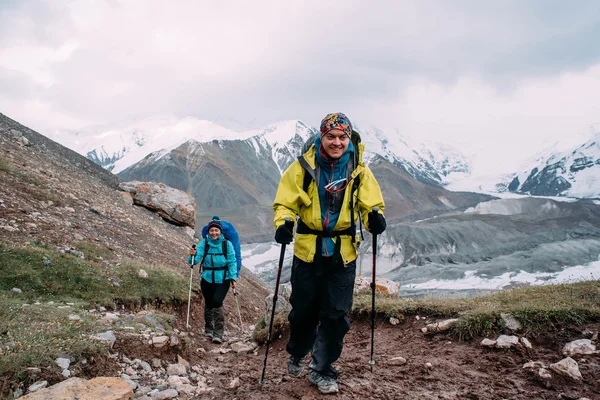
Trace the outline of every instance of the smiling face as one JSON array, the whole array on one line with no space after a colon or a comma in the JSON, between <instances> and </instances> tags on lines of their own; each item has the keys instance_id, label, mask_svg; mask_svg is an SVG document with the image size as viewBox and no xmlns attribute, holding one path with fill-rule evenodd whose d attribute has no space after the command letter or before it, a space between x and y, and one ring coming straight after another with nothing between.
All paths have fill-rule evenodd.
<instances>
[{"instance_id":1,"label":"smiling face","mask_svg":"<svg viewBox=\"0 0 600 400\"><path fill-rule=\"evenodd\" d=\"M328 155L330 157L334 159L340 158L344 154L348 147L350 139L348 135L341 130L337 129L333 129L321 136L321 141L323 148Z\"/></svg>"},{"instance_id":2,"label":"smiling face","mask_svg":"<svg viewBox=\"0 0 600 400\"><path fill-rule=\"evenodd\" d=\"M221 231L219 228L215 227L211 227L208 232L208 233L211 238L212 239L216 239L220 236L221 232Z\"/></svg>"}]
</instances>

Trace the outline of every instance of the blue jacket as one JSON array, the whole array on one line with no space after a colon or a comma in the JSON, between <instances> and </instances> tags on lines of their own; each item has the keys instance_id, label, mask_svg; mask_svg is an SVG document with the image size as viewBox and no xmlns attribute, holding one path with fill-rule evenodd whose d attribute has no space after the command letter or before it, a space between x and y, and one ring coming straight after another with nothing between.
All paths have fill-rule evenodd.
<instances>
[{"instance_id":1,"label":"blue jacket","mask_svg":"<svg viewBox=\"0 0 600 400\"><path fill-rule=\"evenodd\" d=\"M241 246L238 233L233 225L227 221L223 220L220 220L222 227L222 232L228 240L232 243L234 248L237 265L237 274L238 276L242 266ZM208 231L208 225L205 225L202 229L202 238L206 238Z\"/></svg>"},{"instance_id":2,"label":"blue jacket","mask_svg":"<svg viewBox=\"0 0 600 400\"><path fill-rule=\"evenodd\" d=\"M227 258L222 253L222 241L224 237L222 233L219 238L214 240L209 237L201 240L197 246L197 250L193 262L195 266L204 258L202 269L202 279L212 283L222 283L226 280L237 280L238 275L236 259L233 245L228 239L227 244ZM204 257L205 244L207 240L209 245L206 257ZM192 263L192 256L188 256L188 263Z\"/></svg>"}]
</instances>

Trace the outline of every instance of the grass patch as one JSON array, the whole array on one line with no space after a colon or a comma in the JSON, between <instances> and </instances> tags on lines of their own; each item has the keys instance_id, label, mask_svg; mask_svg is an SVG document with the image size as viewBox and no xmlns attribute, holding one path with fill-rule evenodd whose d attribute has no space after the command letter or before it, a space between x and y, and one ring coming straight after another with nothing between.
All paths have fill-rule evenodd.
<instances>
[{"instance_id":1,"label":"grass patch","mask_svg":"<svg viewBox=\"0 0 600 400\"><path fill-rule=\"evenodd\" d=\"M173 301L187 301L188 281L182 276L164 268L129 262L109 267L103 266L96 262L82 259L50 249L36 247L12 248L0 245L0 291L9 290L14 287L20 288L23 292L21 296L28 301L69 301L80 300L92 305L114 306L114 302L136 305L142 305L149 302L167 303ZM138 273L139 269L144 269L148 274L148 278L139 278Z\"/></svg>"},{"instance_id":2,"label":"grass patch","mask_svg":"<svg viewBox=\"0 0 600 400\"><path fill-rule=\"evenodd\" d=\"M488 295L470 298L450 299L400 299L376 295L376 314L402 319L404 315L418 314L441 318L459 317L459 321L453 329L460 339L468 339L497 333L504 328L500 313L509 313L519 320L525 333L534 336L568 325L577 325L590 321L600 320L600 280L566 284L535 286L508 290ZM352 313L357 316L368 315L371 310L371 300L370 293L364 292L356 295Z\"/></svg>"},{"instance_id":3,"label":"grass patch","mask_svg":"<svg viewBox=\"0 0 600 400\"><path fill-rule=\"evenodd\" d=\"M55 374L56 380L61 380L60 372L54 362L57 357L68 357L78 361L107 353L104 345L91 339L89 335L110 329L126 329L131 326L142 325L157 331L159 323L167 334L171 332L175 315L153 311L132 320L122 319L112 327L105 326L85 310L94 306L116 307L115 305L141 306L150 303L156 305L187 302L188 281L180 275L160 266L150 266L132 262L125 262L119 265L109 266L93 261L85 260L47 248L40 243L35 242L27 247L11 247L0 244L0 376L7 377L11 383L31 381L27 367L37 367L42 369L42 375ZM84 245L87 250L102 254L102 249ZM138 271L143 268L148 274L148 278L139 278ZM82 320L71 321L68 314L78 314ZM22 293L14 293L9 290L15 287L21 289ZM67 302L71 304L69 308L59 307Z\"/></svg>"},{"instance_id":4,"label":"grass patch","mask_svg":"<svg viewBox=\"0 0 600 400\"><path fill-rule=\"evenodd\" d=\"M112 251L106 248L100 246L94 243L88 242L75 242L72 246L77 249L83 252L86 258L91 260L98 259L109 260L114 258Z\"/></svg>"},{"instance_id":5,"label":"grass patch","mask_svg":"<svg viewBox=\"0 0 600 400\"><path fill-rule=\"evenodd\" d=\"M9 167L7 162L1 157L0 158L0 172L10 172L11 170Z\"/></svg>"},{"instance_id":6,"label":"grass patch","mask_svg":"<svg viewBox=\"0 0 600 400\"><path fill-rule=\"evenodd\" d=\"M35 190L30 190L28 191L31 197L38 201L42 201L45 202L51 201L55 206L62 206L63 204L63 200L51 193L45 190L41 190L33 189ZM36 185L41 185L41 182Z\"/></svg>"},{"instance_id":7,"label":"grass patch","mask_svg":"<svg viewBox=\"0 0 600 400\"><path fill-rule=\"evenodd\" d=\"M289 327L288 316L289 312L285 311L281 311L275 315L273 322L272 338L274 339L285 333L289 331ZM263 344L267 342L268 336L268 327L266 323L264 316L256 325L252 335L252 339L259 344Z\"/></svg>"},{"instance_id":8,"label":"grass patch","mask_svg":"<svg viewBox=\"0 0 600 400\"><path fill-rule=\"evenodd\" d=\"M459 318L452 331L460 340L470 340L476 337L492 335L501 332L504 328L501 313L509 313L521 323L525 335L538 336L549 331L555 331L569 325L579 325L600 320L600 280L567 284L536 286L507 290L492 294L469 298L444 299L428 298L417 299L411 298L398 298L376 294L375 311L378 317L397 318L402 321L409 315L419 315L437 319L448 318ZM363 291L355 294L351 316L364 319L370 317L371 309L371 292ZM281 312L274 318L273 337L277 337L288 330L287 312ZM266 343L268 330L263 317L256 325L252 338L259 343Z\"/></svg>"},{"instance_id":9,"label":"grass patch","mask_svg":"<svg viewBox=\"0 0 600 400\"><path fill-rule=\"evenodd\" d=\"M86 316L79 308L59 308L55 305L42 304L24 305L20 299L5 293L0 295L0 376L9 376L16 380L26 380L28 367L38 367L58 374L60 371L54 360L59 357L73 357L77 362L85 358L93 357L107 351L102 344L89 338L95 330L94 319ZM82 320L74 321L69 320L69 314L79 314Z\"/></svg>"}]
</instances>

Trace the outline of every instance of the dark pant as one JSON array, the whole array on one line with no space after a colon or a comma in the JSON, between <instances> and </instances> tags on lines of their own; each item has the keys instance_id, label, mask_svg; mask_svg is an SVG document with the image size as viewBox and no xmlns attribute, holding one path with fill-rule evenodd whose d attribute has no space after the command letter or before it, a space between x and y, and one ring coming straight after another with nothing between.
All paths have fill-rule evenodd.
<instances>
[{"instance_id":1,"label":"dark pant","mask_svg":"<svg viewBox=\"0 0 600 400\"><path fill-rule=\"evenodd\" d=\"M356 274L356 262L354 261L345 266L341 263L334 262L332 257L322 257L317 259L312 263L306 263L294 256L291 278L292 292L290 298L292 309L288 317L291 329L290 338L286 348L289 354L296 357L302 357L306 355L312 350L312 361L310 368L324 375L337 378L338 374L332 364L340 357L343 346L343 339L350 327L348 313L352 306L354 286Z\"/></svg>"},{"instance_id":2,"label":"dark pant","mask_svg":"<svg viewBox=\"0 0 600 400\"><path fill-rule=\"evenodd\" d=\"M205 301L205 305L207 309L217 308L221 307L230 287L230 281L226 280L222 283L211 283L202 278L201 283L201 290Z\"/></svg>"},{"instance_id":3,"label":"dark pant","mask_svg":"<svg viewBox=\"0 0 600 400\"><path fill-rule=\"evenodd\" d=\"M230 281L226 280L222 283L211 283L203 279L201 281L201 288L205 301L205 333L214 335L214 337L221 339L224 331L224 311L222 305L230 286Z\"/></svg>"}]
</instances>

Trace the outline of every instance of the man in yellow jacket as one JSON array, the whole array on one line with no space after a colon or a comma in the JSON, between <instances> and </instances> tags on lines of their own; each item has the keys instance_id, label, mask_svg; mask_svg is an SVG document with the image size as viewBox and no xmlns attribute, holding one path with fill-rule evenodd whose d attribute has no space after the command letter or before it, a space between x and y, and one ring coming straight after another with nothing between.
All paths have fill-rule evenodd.
<instances>
[{"instance_id":1,"label":"man in yellow jacket","mask_svg":"<svg viewBox=\"0 0 600 400\"><path fill-rule=\"evenodd\" d=\"M303 370L305 356L312 351L312 360L309 365L309 381L317 386L321 393L335 393L339 391L337 381L338 373L332 365L341 355L344 337L350 328L348 314L352 305L359 239L357 235L356 221L360 218L370 233L379 234L385 230L384 203L380 188L370 169L362 161L364 147L357 132L353 130L350 120L341 112L326 115L320 126L320 133L308 150L285 171L281 179L274 203L275 240L279 243L291 244L294 234L284 223L286 216L297 222L291 279L292 291L290 299L292 310L289 315L291 333L286 349L290 355L288 362L288 374L293 377L299 377Z\"/></svg>"}]
</instances>

